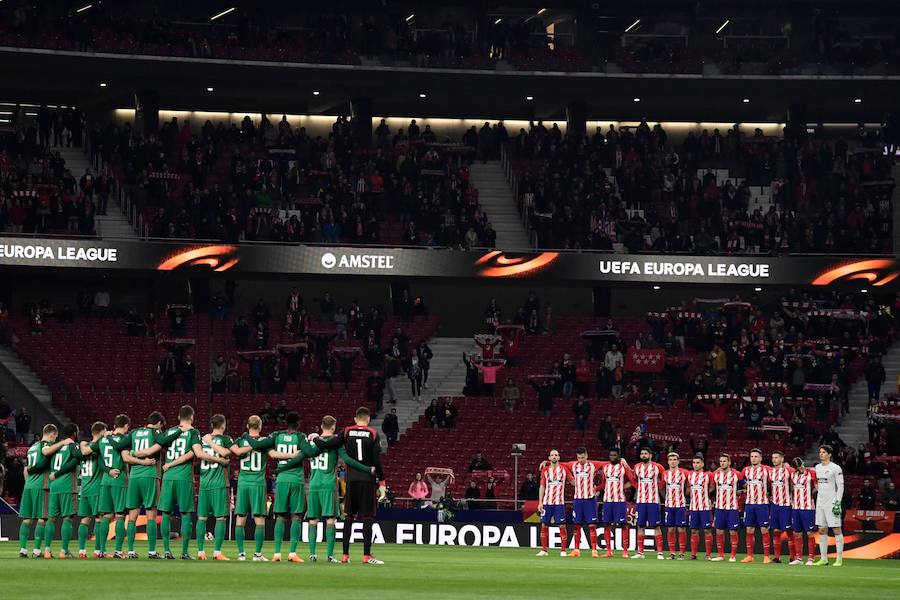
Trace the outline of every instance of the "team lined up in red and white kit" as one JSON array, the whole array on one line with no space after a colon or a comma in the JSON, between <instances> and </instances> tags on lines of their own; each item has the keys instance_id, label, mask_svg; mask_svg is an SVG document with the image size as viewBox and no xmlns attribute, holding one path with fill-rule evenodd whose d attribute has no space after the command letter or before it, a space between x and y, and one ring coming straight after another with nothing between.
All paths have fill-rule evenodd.
<instances>
[{"instance_id":1,"label":"team lined up in red and white kit","mask_svg":"<svg viewBox=\"0 0 900 600\"><path fill-rule=\"evenodd\" d=\"M680 456L674 452L667 455L668 469L651 460L651 451L645 448L640 451L640 461L631 468L615 449L610 450L608 461L589 461L584 447L577 449L575 462L560 462L559 452L552 449L546 462L542 463L538 509L541 515L541 550L537 556L548 556L550 524L560 527L561 556L580 556L582 530L587 529L592 557L598 557L597 524L603 523L607 558L612 558L614 549L613 529L626 531L618 539L627 540L627 512L626 493L629 487L635 490L637 552L629 557L639 559L645 558L645 530L653 527L658 560L666 558L661 525L667 527L668 559L684 559L688 552L687 531L691 531L690 559L696 561L703 533L706 560L725 561L726 532L730 533L730 562L736 562L740 527L745 528L747 555L741 562L753 562L757 529L761 536L764 563L781 563L783 533L787 537L790 565L803 565L803 535L807 538L807 565L827 565L827 532L829 527L835 531L838 554L834 566L842 565L843 537L840 527L840 501L843 490L843 477L840 467L830 461L832 449L824 445L819 451L821 463L814 468L807 468L799 457L793 460L794 467L786 465L784 454L778 450L771 455L772 466L762 464L762 453L758 448L750 451L750 464L739 471L731 467L731 457L724 453L719 456L717 469L707 472L702 455L693 456L691 470L680 467ZM574 525L575 549L567 555L568 535L566 529L565 492L566 482L574 487L572 518ZM603 495L602 515L598 518L598 478L602 480ZM816 528L820 531L820 559L816 562ZM743 519L739 511L739 497L744 499ZM713 529L715 533L717 555L713 556ZM626 541L621 557L629 558ZM818 483L818 504L812 491ZM660 515L660 501L665 513Z\"/></svg>"}]
</instances>

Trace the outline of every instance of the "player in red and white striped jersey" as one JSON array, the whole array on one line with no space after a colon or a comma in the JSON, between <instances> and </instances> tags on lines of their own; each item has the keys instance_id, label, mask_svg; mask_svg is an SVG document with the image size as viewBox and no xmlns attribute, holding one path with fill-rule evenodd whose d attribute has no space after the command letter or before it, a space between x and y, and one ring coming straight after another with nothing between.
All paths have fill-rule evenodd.
<instances>
[{"instance_id":1,"label":"player in red and white striped jersey","mask_svg":"<svg viewBox=\"0 0 900 600\"><path fill-rule=\"evenodd\" d=\"M647 448L642 448L639 455L641 462L637 463L633 468L637 484L635 502L637 517L636 523L637 553L631 558L644 559L644 552L645 528L650 527L654 528L657 558L663 559L662 534L660 527L660 490L665 469L662 465L651 460L651 451Z\"/></svg>"},{"instance_id":2,"label":"player in red and white striped jersey","mask_svg":"<svg viewBox=\"0 0 900 600\"><path fill-rule=\"evenodd\" d=\"M550 451L548 459L550 463L542 466L539 493L538 510L541 515L541 539L542 549L537 556L547 556L549 545L549 529L551 522L560 529L560 537L561 543L560 556L566 556L567 536L565 525L565 485L567 480L571 480L571 474L559 461L559 452L555 449Z\"/></svg>"},{"instance_id":3,"label":"player in red and white striped jersey","mask_svg":"<svg viewBox=\"0 0 900 600\"><path fill-rule=\"evenodd\" d=\"M716 490L714 526L716 530L716 538L718 550L718 555L710 560L717 561L724 561L725 531L729 529L731 550L729 561L735 563L738 544L738 530L740 523L740 518L738 510L738 486L742 478L741 474L731 467L731 460L730 455L722 453L719 458L719 467L713 474L713 480Z\"/></svg>"},{"instance_id":4,"label":"player in red and white striped jersey","mask_svg":"<svg viewBox=\"0 0 900 600\"><path fill-rule=\"evenodd\" d=\"M672 452L667 455L668 468L663 475L663 482L665 487L664 518L667 534L669 550L669 559L675 559L676 547L676 534L678 541L679 560L683 560L685 555L687 538L685 529L687 522L685 488L688 479L689 471L680 467L680 456L676 453Z\"/></svg>"},{"instance_id":5,"label":"player in red and white striped jersey","mask_svg":"<svg viewBox=\"0 0 900 600\"><path fill-rule=\"evenodd\" d=\"M781 563L782 532L786 534L790 559L794 560L794 537L791 520L791 504L790 481L793 469L784 464L784 454L780 451L773 451L771 458L773 466L769 473L769 477L771 488L771 506L769 526L772 534L772 542L774 553L773 563Z\"/></svg>"},{"instance_id":6,"label":"player in red and white striped jersey","mask_svg":"<svg viewBox=\"0 0 900 600\"><path fill-rule=\"evenodd\" d=\"M817 484L817 477L814 469L807 468L801 458L797 457L794 461L795 471L791 474L792 496L791 508L792 512L792 526L795 534L794 545L794 560L789 564L794 565L802 565L803 545L803 534L807 534L808 552L808 558L807 565L811 565L815 562L816 548L816 541L814 533L816 529L815 518L815 503L812 492Z\"/></svg>"},{"instance_id":7,"label":"player in red and white striped jersey","mask_svg":"<svg viewBox=\"0 0 900 600\"><path fill-rule=\"evenodd\" d=\"M770 563L770 543L768 530L770 515L768 498L769 476L770 467L762 464L762 453L760 449L754 448L749 452L750 464L744 468L741 474L745 484L744 490L745 496L744 524L746 528L746 536L747 556L740 562L749 563L754 562L755 538L755 529L760 528L764 557L764 564Z\"/></svg>"},{"instance_id":8,"label":"player in red and white striped jersey","mask_svg":"<svg viewBox=\"0 0 900 600\"><path fill-rule=\"evenodd\" d=\"M636 483L632 469L621 462L619 450L615 448L609 450L609 463L600 470L604 478L604 494L602 512L602 520L604 524L604 535L607 551L605 556L610 559L613 553L612 528L621 530L626 523L627 513L627 507L625 492L629 486L636 487ZM627 540L623 539L622 557L627 559Z\"/></svg>"},{"instance_id":9,"label":"player in red and white striped jersey","mask_svg":"<svg viewBox=\"0 0 900 600\"><path fill-rule=\"evenodd\" d=\"M688 483L690 494L690 510L688 518L688 525L691 530L691 560L696 560L699 547L699 534L701 529L704 534L706 559L710 560L712 545L712 535L710 529L712 524L711 515L711 507L709 493L714 484L712 474L705 470L703 454L696 454L692 460L692 470L688 475Z\"/></svg>"},{"instance_id":10,"label":"player in red and white striped jersey","mask_svg":"<svg viewBox=\"0 0 900 600\"><path fill-rule=\"evenodd\" d=\"M597 538L598 505L596 479L603 468L610 464L608 461L589 461L586 448L581 447L576 450L576 461L561 463L572 475L574 488L573 511L575 549L570 552L569 557L580 557L581 532L585 526L588 530L592 557L598 557ZM627 466L623 458L620 463Z\"/></svg>"}]
</instances>

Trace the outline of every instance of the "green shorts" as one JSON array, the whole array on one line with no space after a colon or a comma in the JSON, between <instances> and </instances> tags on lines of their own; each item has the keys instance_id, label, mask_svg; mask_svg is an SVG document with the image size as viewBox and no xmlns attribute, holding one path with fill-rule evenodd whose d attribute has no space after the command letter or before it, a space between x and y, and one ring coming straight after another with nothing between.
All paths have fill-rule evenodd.
<instances>
[{"instance_id":1,"label":"green shorts","mask_svg":"<svg viewBox=\"0 0 900 600\"><path fill-rule=\"evenodd\" d=\"M77 515L80 517L95 517L100 514L99 507L99 495L93 495L91 496L83 496L79 497Z\"/></svg>"},{"instance_id":2,"label":"green shorts","mask_svg":"<svg viewBox=\"0 0 900 600\"><path fill-rule=\"evenodd\" d=\"M172 512L173 508L177 505L181 513L190 513L194 512L195 508L193 481L175 480L167 481L163 478L158 505L158 509L163 512Z\"/></svg>"},{"instance_id":3,"label":"green shorts","mask_svg":"<svg viewBox=\"0 0 900 600\"><path fill-rule=\"evenodd\" d=\"M306 515L307 519L315 519L333 517L338 516L337 499L336 494L334 490L310 490Z\"/></svg>"},{"instance_id":4,"label":"green shorts","mask_svg":"<svg viewBox=\"0 0 900 600\"><path fill-rule=\"evenodd\" d=\"M201 488L199 492L197 511L198 517L206 517L211 514L215 517L224 517L228 515L229 501L229 492L228 488L206 489Z\"/></svg>"},{"instance_id":5,"label":"green shorts","mask_svg":"<svg viewBox=\"0 0 900 600\"><path fill-rule=\"evenodd\" d=\"M100 485L100 492L99 509L101 514L124 514L126 510L126 487Z\"/></svg>"},{"instance_id":6,"label":"green shorts","mask_svg":"<svg viewBox=\"0 0 900 600\"><path fill-rule=\"evenodd\" d=\"M40 488L25 488L22 494L19 511L21 519L41 519L46 518L47 499L48 491Z\"/></svg>"},{"instance_id":7,"label":"green shorts","mask_svg":"<svg viewBox=\"0 0 900 600\"><path fill-rule=\"evenodd\" d=\"M75 492L65 492L63 493L51 493L49 496L49 504L48 517L67 517L75 515Z\"/></svg>"},{"instance_id":8,"label":"green shorts","mask_svg":"<svg viewBox=\"0 0 900 600\"><path fill-rule=\"evenodd\" d=\"M154 477L142 477L140 478L132 478L128 482L126 501L126 505L129 510L136 509L143 507L148 510L156 508L158 496L158 480Z\"/></svg>"},{"instance_id":9,"label":"green shorts","mask_svg":"<svg viewBox=\"0 0 900 600\"><path fill-rule=\"evenodd\" d=\"M250 514L254 516L265 516L268 512L266 505L266 490L265 485L242 485L238 483L236 498L236 515L243 516Z\"/></svg>"},{"instance_id":10,"label":"green shorts","mask_svg":"<svg viewBox=\"0 0 900 600\"><path fill-rule=\"evenodd\" d=\"M276 481L275 486L274 513L279 514L302 514L305 509L305 492L303 483L291 482L280 482Z\"/></svg>"}]
</instances>

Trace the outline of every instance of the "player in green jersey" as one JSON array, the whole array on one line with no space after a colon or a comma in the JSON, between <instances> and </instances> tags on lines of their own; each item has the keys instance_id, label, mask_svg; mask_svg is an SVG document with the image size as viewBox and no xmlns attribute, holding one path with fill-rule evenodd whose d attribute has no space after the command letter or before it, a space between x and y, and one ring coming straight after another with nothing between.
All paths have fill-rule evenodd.
<instances>
[{"instance_id":1,"label":"player in green jersey","mask_svg":"<svg viewBox=\"0 0 900 600\"><path fill-rule=\"evenodd\" d=\"M69 439L57 440L59 431L55 425L49 423L43 427L41 439L29 448L26 455L25 482L20 503L20 516L23 520L19 531L20 548L19 557L28 558L27 546L32 523L35 522L33 556L41 557L40 547L43 540L46 518L47 503L46 498L49 487L48 473L51 465L50 457L62 447L73 442Z\"/></svg>"},{"instance_id":2,"label":"player in green jersey","mask_svg":"<svg viewBox=\"0 0 900 600\"><path fill-rule=\"evenodd\" d=\"M309 562L317 562L316 548L318 533L317 527L321 517L326 519L325 539L327 543L327 559L329 563L340 563L333 555L336 536L336 518L339 514L336 470L339 457L348 467L374 474L376 467L368 467L349 456L343 446L343 440L335 435L336 420L333 416L327 415L321 421L321 438L325 443L317 449L321 452L310 460L310 470L309 495L306 514L309 521ZM302 465L303 453L296 457L280 463L277 472L292 468L297 464Z\"/></svg>"},{"instance_id":3,"label":"player in green jersey","mask_svg":"<svg viewBox=\"0 0 900 600\"><path fill-rule=\"evenodd\" d=\"M99 527L95 528L95 535L100 536L101 546L100 558L107 558L106 546L111 523L115 520L115 549L114 558L125 558L122 549L124 544L126 531L125 525L127 474L122 452L130 447L131 439L128 434L130 427L130 418L124 414L120 414L115 417L113 431L100 440L98 444L102 473L100 489L99 509L102 517Z\"/></svg>"},{"instance_id":4,"label":"player in green jersey","mask_svg":"<svg viewBox=\"0 0 900 600\"><path fill-rule=\"evenodd\" d=\"M167 439L174 435L167 447L162 468L163 472L158 509L163 515L161 521L161 530L166 560L174 559L170 547L171 513L177 504L181 514L181 560L194 560L188 552L190 540L192 536L192 515L195 511L193 468L192 462L195 458L214 462L218 459L203 452L199 432L193 427L194 409L186 404L180 408L178 413L179 425L168 429L164 437ZM164 445L155 443L147 449L135 453L138 458L145 458L159 453Z\"/></svg>"},{"instance_id":5,"label":"player in green jersey","mask_svg":"<svg viewBox=\"0 0 900 600\"><path fill-rule=\"evenodd\" d=\"M74 475L75 453L79 447L74 441L62 447L52 455L49 479L49 499L48 520L45 526L44 535L44 558L52 558L51 545L54 531L59 523L61 531L61 550L59 558L65 559L74 557L69 551L69 546L72 530L72 521L75 511L76 479ZM63 426L61 433L64 439L78 439L78 427L74 424L68 424Z\"/></svg>"},{"instance_id":6,"label":"player in green jersey","mask_svg":"<svg viewBox=\"0 0 900 600\"><path fill-rule=\"evenodd\" d=\"M254 449L249 441L259 439L262 426L261 417L252 414L247 421L247 433L237 439L230 449L232 454L240 458L236 500L236 513L235 534L239 561L247 560L244 549L245 533L245 526L248 514L252 516L255 523L255 550L252 561L267 561L262 552L265 533L265 519L268 511L266 505L266 486L265 473L266 455L259 449Z\"/></svg>"},{"instance_id":7,"label":"player in green jersey","mask_svg":"<svg viewBox=\"0 0 900 600\"><path fill-rule=\"evenodd\" d=\"M223 554L221 550L224 541L229 504L229 482L230 448L233 444L232 439L225 434L226 422L224 415L216 414L211 419L211 432L202 438L202 451L218 460L214 461L201 460L200 465L200 484L198 500L196 535L199 560L207 560L204 548L208 514L212 514L215 519L214 539L215 543L213 560L226 561L230 559Z\"/></svg>"},{"instance_id":8,"label":"player in green jersey","mask_svg":"<svg viewBox=\"0 0 900 600\"><path fill-rule=\"evenodd\" d=\"M142 505L145 510L147 523L148 559L161 559L156 550L157 534L156 511L159 483L162 471L158 460L137 458L136 453L158 443L162 446L166 446L181 433L177 430L168 436L160 432L165 426L165 419L161 413L154 411L148 417L146 426L133 429L131 433L131 450L123 451L123 460L130 465L126 498L126 506L129 511L127 530L128 548L128 558L136 559L138 555L134 552L137 523Z\"/></svg>"},{"instance_id":9,"label":"player in green jersey","mask_svg":"<svg viewBox=\"0 0 900 600\"><path fill-rule=\"evenodd\" d=\"M289 562L300 563L304 561L297 556L296 549L300 541L302 516L305 511L305 474L302 459L289 468L279 469L275 483L275 495L273 511L277 516L274 531L275 536L273 562L281 562L281 552L287 520L291 520ZM292 411L286 414L285 422L288 429L272 433L269 437L274 447L268 451L268 457L278 461L279 466L299 453L306 457L318 455L318 449L306 440L306 435L299 431L300 419L296 412Z\"/></svg>"},{"instance_id":10,"label":"player in green jersey","mask_svg":"<svg viewBox=\"0 0 900 600\"><path fill-rule=\"evenodd\" d=\"M99 457L99 441L107 435L107 425L102 422L95 422L91 428L92 440L90 444L82 441L79 450L81 456L79 470L80 490L78 500L78 515L81 519L78 532L79 546L79 558L87 558L86 545L92 520L96 521L100 514L99 509L100 485L102 474ZM95 543L94 556L100 555L101 541L99 535L95 535Z\"/></svg>"}]
</instances>

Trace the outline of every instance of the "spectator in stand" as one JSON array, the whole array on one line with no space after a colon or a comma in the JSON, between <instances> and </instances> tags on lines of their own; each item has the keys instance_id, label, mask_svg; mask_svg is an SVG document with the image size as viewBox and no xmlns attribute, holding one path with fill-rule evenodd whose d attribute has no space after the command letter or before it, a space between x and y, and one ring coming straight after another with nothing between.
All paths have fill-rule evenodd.
<instances>
[{"instance_id":1,"label":"spectator in stand","mask_svg":"<svg viewBox=\"0 0 900 600\"><path fill-rule=\"evenodd\" d=\"M443 406L439 405L436 399L432 399L431 402L424 412L426 423L429 427L434 428L442 427L444 414L443 411Z\"/></svg>"},{"instance_id":2,"label":"spectator in stand","mask_svg":"<svg viewBox=\"0 0 900 600\"><path fill-rule=\"evenodd\" d=\"M573 405L573 411L575 419L574 424L575 429L583 432L587 430L590 412L590 406L583 396L580 396Z\"/></svg>"},{"instance_id":3,"label":"spectator in stand","mask_svg":"<svg viewBox=\"0 0 900 600\"><path fill-rule=\"evenodd\" d=\"M277 420L275 409L272 407L270 402L265 402L263 407L258 413L264 424L274 424Z\"/></svg>"},{"instance_id":4,"label":"spectator in stand","mask_svg":"<svg viewBox=\"0 0 900 600\"><path fill-rule=\"evenodd\" d=\"M459 412L451 397L444 403L443 410L444 413L443 420L444 427L451 429L455 427L456 418L458 418Z\"/></svg>"},{"instance_id":5,"label":"spectator in stand","mask_svg":"<svg viewBox=\"0 0 900 600\"><path fill-rule=\"evenodd\" d=\"M837 450L846 447L845 442L840 437L838 433L834 430L834 426L830 425L820 438L819 441L819 445L828 445Z\"/></svg>"},{"instance_id":6,"label":"spectator in stand","mask_svg":"<svg viewBox=\"0 0 900 600\"><path fill-rule=\"evenodd\" d=\"M715 398L711 404L705 404L706 409L709 417L710 425L710 432L713 439L722 440L727 439L728 433L728 407L721 398Z\"/></svg>"},{"instance_id":7,"label":"spectator in stand","mask_svg":"<svg viewBox=\"0 0 900 600\"><path fill-rule=\"evenodd\" d=\"M25 443L30 441L32 436L31 431L32 418L25 407L23 405L16 413L14 418L15 422L16 438L19 443Z\"/></svg>"},{"instance_id":8,"label":"spectator in stand","mask_svg":"<svg viewBox=\"0 0 900 600\"><path fill-rule=\"evenodd\" d=\"M624 357L622 353L618 348L616 344L612 344L610 348L606 353L604 357L604 368L608 374L612 385L611 391L614 398L620 398L622 391L622 374L624 367Z\"/></svg>"},{"instance_id":9,"label":"spectator in stand","mask_svg":"<svg viewBox=\"0 0 900 600\"><path fill-rule=\"evenodd\" d=\"M570 355L567 352L563 357L559 372L560 376L560 381L562 385L562 395L566 398L572 397L576 376L576 368L574 363L571 359Z\"/></svg>"},{"instance_id":10,"label":"spectator in stand","mask_svg":"<svg viewBox=\"0 0 900 600\"><path fill-rule=\"evenodd\" d=\"M587 396L590 394L590 383L595 377L594 368L588 363L586 359L581 359L576 369L575 379L578 395Z\"/></svg>"},{"instance_id":11,"label":"spectator in stand","mask_svg":"<svg viewBox=\"0 0 900 600\"><path fill-rule=\"evenodd\" d=\"M169 351L164 359L160 363L157 369L157 373L160 379L161 386L163 391L174 392L179 368L178 362L173 352Z\"/></svg>"},{"instance_id":12,"label":"spectator in stand","mask_svg":"<svg viewBox=\"0 0 900 600\"><path fill-rule=\"evenodd\" d=\"M900 496L897 491L896 485L893 481L889 481L882 497L882 504L886 510L896 511L900 510Z\"/></svg>"},{"instance_id":13,"label":"spectator in stand","mask_svg":"<svg viewBox=\"0 0 900 600\"><path fill-rule=\"evenodd\" d=\"M108 291L100 289L95 293L93 301L93 311L96 316L103 317L109 316L110 308L110 295Z\"/></svg>"},{"instance_id":14,"label":"spectator in stand","mask_svg":"<svg viewBox=\"0 0 900 600\"><path fill-rule=\"evenodd\" d=\"M385 385L384 378L381 377L378 371L373 370L365 382L366 396L368 402L374 404L376 414L382 410Z\"/></svg>"},{"instance_id":15,"label":"spectator in stand","mask_svg":"<svg viewBox=\"0 0 900 600\"><path fill-rule=\"evenodd\" d=\"M429 474L425 476L427 481L431 486L431 496L430 498L433 504L441 501L446 496L447 486L451 479L450 475L435 478Z\"/></svg>"},{"instance_id":16,"label":"spectator in stand","mask_svg":"<svg viewBox=\"0 0 900 600\"><path fill-rule=\"evenodd\" d=\"M538 411L541 416L550 417L553 409L556 381L553 377L543 377L535 379L531 378L528 382L534 387L537 392L538 398Z\"/></svg>"},{"instance_id":17,"label":"spectator in stand","mask_svg":"<svg viewBox=\"0 0 900 600\"><path fill-rule=\"evenodd\" d=\"M476 369L482 373L482 384L481 389L483 395L492 396L494 395L497 373L505 364L505 360L501 359L476 359L472 361Z\"/></svg>"},{"instance_id":18,"label":"spectator in stand","mask_svg":"<svg viewBox=\"0 0 900 600\"><path fill-rule=\"evenodd\" d=\"M876 491L870 479L865 479L858 493L857 507L861 510L874 510L876 505Z\"/></svg>"},{"instance_id":19,"label":"spectator in stand","mask_svg":"<svg viewBox=\"0 0 900 600\"><path fill-rule=\"evenodd\" d=\"M603 448L608 450L613 447L614 441L614 427L611 414L606 414L600 424L598 431L598 438Z\"/></svg>"},{"instance_id":20,"label":"spectator in stand","mask_svg":"<svg viewBox=\"0 0 900 600\"><path fill-rule=\"evenodd\" d=\"M196 366L190 353L186 353L183 361L180 367L180 372L182 380L182 391L188 393L192 393L195 391L196 383Z\"/></svg>"},{"instance_id":21,"label":"spectator in stand","mask_svg":"<svg viewBox=\"0 0 900 600\"><path fill-rule=\"evenodd\" d=\"M514 413L521 399L521 393L519 389L515 384L512 378L508 378L501 395L506 410Z\"/></svg>"},{"instance_id":22,"label":"spectator in stand","mask_svg":"<svg viewBox=\"0 0 900 600\"><path fill-rule=\"evenodd\" d=\"M471 481L469 486L466 490L464 497L467 502L467 508L470 510L477 510L481 508L481 504L478 500L482 497L477 484L474 480Z\"/></svg>"},{"instance_id":23,"label":"spectator in stand","mask_svg":"<svg viewBox=\"0 0 900 600\"><path fill-rule=\"evenodd\" d=\"M407 370L407 376L410 381L412 397L416 403L421 403L421 395L423 380L423 372L419 364L419 360L417 356L413 355L410 360Z\"/></svg>"},{"instance_id":24,"label":"spectator in stand","mask_svg":"<svg viewBox=\"0 0 900 600\"><path fill-rule=\"evenodd\" d=\"M422 372L422 387L427 390L428 388L428 375L430 367L430 363L434 356L432 351L425 340L421 340L416 349L416 357L418 360L419 366Z\"/></svg>"},{"instance_id":25,"label":"spectator in stand","mask_svg":"<svg viewBox=\"0 0 900 600\"><path fill-rule=\"evenodd\" d=\"M493 469L492 464L483 457L481 452L476 452L471 461L468 469L470 472L479 471L488 471Z\"/></svg>"},{"instance_id":26,"label":"spectator in stand","mask_svg":"<svg viewBox=\"0 0 900 600\"><path fill-rule=\"evenodd\" d=\"M245 350L248 348L251 330L250 331L250 326L245 316L241 315L235 323L232 330L236 348L239 350Z\"/></svg>"},{"instance_id":27,"label":"spectator in stand","mask_svg":"<svg viewBox=\"0 0 900 600\"><path fill-rule=\"evenodd\" d=\"M392 408L389 414L385 416L382 425L382 430L386 437L389 446L397 444L399 433L399 423L396 409Z\"/></svg>"},{"instance_id":28,"label":"spectator in stand","mask_svg":"<svg viewBox=\"0 0 900 600\"><path fill-rule=\"evenodd\" d=\"M865 376L868 387L868 395L870 402L879 400L882 386L886 380L886 373L880 357L876 356L871 358L865 370Z\"/></svg>"},{"instance_id":29,"label":"spectator in stand","mask_svg":"<svg viewBox=\"0 0 900 600\"><path fill-rule=\"evenodd\" d=\"M423 479L421 473L417 472L414 479L410 484L408 488L408 496L413 499L413 506L420 507L430 506L430 503L423 504L424 499L429 498L430 493L427 484Z\"/></svg>"},{"instance_id":30,"label":"spectator in stand","mask_svg":"<svg viewBox=\"0 0 900 600\"><path fill-rule=\"evenodd\" d=\"M519 492L519 499L526 501L535 501L538 499L539 487L536 481L533 473L530 472L526 474L525 481L521 484Z\"/></svg>"},{"instance_id":31,"label":"spectator in stand","mask_svg":"<svg viewBox=\"0 0 900 600\"><path fill-rule=\"evenodd\" d=\"M241 390L241 386L240 365L236 357L232 357L228 359L226 371L226 391L229 393L239 393Z\"/></svg>"},{"instance_id":32,"label":"spectator in stand","mask_svg":"<svg viewBox=\"0 0 900 600\"><path fill-rule=\"evenodd\" d=\"M219 353L210 368L210 388L212 393L225 393L225 381L227 370L224 355L220 354Z\"/></svg>"}]
</instances>

